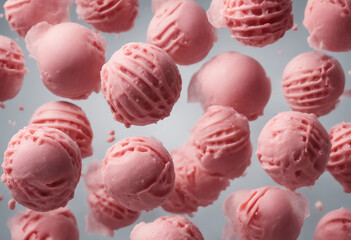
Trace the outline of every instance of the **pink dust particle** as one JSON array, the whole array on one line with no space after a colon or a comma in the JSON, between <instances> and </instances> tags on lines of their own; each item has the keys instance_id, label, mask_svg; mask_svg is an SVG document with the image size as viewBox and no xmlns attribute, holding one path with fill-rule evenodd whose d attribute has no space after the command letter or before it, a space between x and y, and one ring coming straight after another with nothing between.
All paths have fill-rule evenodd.
<instances>
[{"instance_id":1,"label":"pink dust particle","mask_svg":"<svg viewBox=\"0 0 351 240\"><path fill-rule=\"evenodd\" d=\"M16 121L13 121L12 124L13 128L16 124Z\"/></svg>"},{"instance_id":2,"label":"pink dust particle","mask_svg":"<svg viewBox=\"0 0 351 240\"><path fill-rule=\"evenodd\" d=\"M297 31L298 30L298 26L295 22L292 28L293 31Z\"/></svg>"},{"instance_id":3,"label":"pink dust particle","mask_svg":"<svg viewBox=\"0 0 351 240\"><path fill-rule=\"evenodd\" d=\"M3 18L4 16L4 14L0 14L0 18Z\"/></svg>"},{"instance_id":4,"label":"pink dust particle","mask_svg":"<svg viewBox=\"0 0 351 240\"><path fill-rule=\"evenodd\" d=\"M283 51L279 50L278 53L278 54L282 56L284 54Z\"/></svg>"},{"instance_id":5,"label":"pink dust particle","mask_svg":"<svg viewBox=\"0 0 351 240\"><path fill-rule=\"evenodd\" d=\"M351 89L345 89L343 95L347 97L351 98Z\"/></svg>"},{"instance_id":6,"label":"pink dust particle","mask_svg":"<svg viewBox=\"0 0 351 240\"><path fill-rule=\"evenodd\" d=\"M323 211L323 205L321 201L317 201L315 204L315 208L319 211Z\"/></svg>"},{"instance_id":7,"label":"pink dust particle","mask_svg":"<svg viewBox=\"0 0 351 240\"><path fill-rule=\"evenodd\" d=\"M106 141L106 142L111 143L114 141L115 141L115 137L113 136L111 136L107 138Z\"/></svg>"},{"instance_id":8,"label":"pink dust particle","mask_svg":"<svg viewBox=\"0 0 351 240\"><path fill-rule=\"evenodd\" d=\"M115 131L114 130L110 130L109 132L109 136L110 134L111 136L115 134Z\"/></svg>"},{"instance_id":9,"label":"pink dust particle","mask_svg":"<svg viewBox=\"0 0 351 240\"><path fill-rule=\"evenodd\" d=\"M0 104L0 108L5 109L5 104L1 102Z\"/></svg>"},{"instance_id":10,"label":"pink dust particle","mask_svg":"<svg viewBox=\"0 0 351 240\"><path fill-rule=\"evenodd\" d=\"M24 109L24 107L20 105L19 104L18 109L21 111L25 110Z\"/></svg>"},{"instance_id":11,"label":"pink dust particle","mask_svg":"<svg viewBox=\"0 0 351 240\"><path fill-rule=\"evenodd\" d=\"M8 201L8 207L10 210L14 210L16 206L16 201L13 199L12 199Z\"/></svg>"},{"instance_id":12,"label":"pink dust particle","mask_svg":"<svg viewBox=\"0 0 351 240\"><path fill-rule=\"evenodd\" d=\"M3 197L0 193L0 201L4 200L3 199Z\"/></svg>"},{"instance_id":13,"label":"pink dust particle","mask_svg":"<svg viewBox=\"0 0 351 240\"><path fill-rule=\"evenodd\" d=\"M348 73L348 75L351 75L351 70L349 70Z\"/></svg>"}]
</instances>

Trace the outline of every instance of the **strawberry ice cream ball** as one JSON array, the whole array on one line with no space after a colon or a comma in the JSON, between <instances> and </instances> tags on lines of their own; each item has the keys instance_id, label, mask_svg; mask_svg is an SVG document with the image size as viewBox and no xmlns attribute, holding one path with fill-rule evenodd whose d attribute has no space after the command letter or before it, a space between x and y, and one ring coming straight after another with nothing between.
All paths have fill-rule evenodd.
<instances>
[{"instance_id":1,"label":"strawberry ice cream ball","mask_svg":"<svg viewBox=\"0 0 351 240\"><path fill-rule=\"evenodd\" d=\"M207 56L217 38L215 28L209 23L205 12L201 6L194 1L190 0L169 0L164 2L157 9L154 16L149 25L147 33L147 41L161 48L169 54L177 64L186 65L193 64L200 61Z\"/></svg>"},{"instance_id":2,"label":"strawberry ice cream ball","mask_svg":"<svg viewBox=\"0 0 351 240\"><path fill-rule=\"evenodd\" d=\"M26 73L24 57L23 53L19 46L11 39L7 37L0 35L0 102L4 102L13 98L17 95L22 87L25 73Z\"/></svg>"},{"instance_id":3,"label":"strawberry ice cream ball","mask_svg":"<svg viewBox=\"0 0 351 240\"><path fill-rule=\"evenodd\" d=\"M330 154L331 144L328 133L314 114L309 114L290 111L292 112L281 112L266 123L260 134L258 140L258 149L256 153L262 167L274 181L292 190L305 186L312 186L319 177L324 172Z\"/></svg>"},{"instance_id":4,"label":"strawberry ice cream ball","mask_svg":"<svg viewBox=\"0 0 351 240\"><path fill-rule=\"evenodd\" d=\"M103 67L101 73L101 78L102 90L105 98L110 107L116 121L123 123L127 127L133 125L142 126L154 123L169 116L174 104L176 103L180 95L182 82L177 66L169 55L161 49L151 44L139 43L129 43L113 54L111 58Z\"/></svg>"},{"instance_id":5,"label":"strawberry ice cream ball","mask_svg":"<svg viewBox=\"0 0 351 240\"><path fill-rule=\"evenodd\" d=\"M79 233L76 219L70 210L66 208L62 208L44 213L28 210L16 213L16 215L10 218L8 222L8 226L11 232L11 239L13 240L34 239L32 240L41 239L68 240L79 240Z\"/></svg>"},{"instance_id":6,"label":"strawberry ice cream ball","mask_svg":"<svg viewBox=\"0 0 351 240\"><path fill-rule=\"evenodd\" d=\"M198 227L188 219L182 216L177 215L175 216L169 216L161 217L157 219L153 222L149 223L142 222L136 225L133 229L130 236L131 240L163 240L167 239L174 240L204 240L204 238Z\"/></svg>"},{"instance_id":7,"label":"strawberry ice cream ball","mask_svg":"<svg viewBox=\"0 0 351 240\"><path fill-rule=\"evenodd\" d=\"M344 90L345 82L345 74L339 62L334 58L321 52L306 52L308 53L303 53L292 59L285 68L283 75L282 87L284 96L292 110L308 113L314 113L317 117L325 115L334 110L339 101Z\"/></svg>"},{"instance_id":8,"label":"strawberry ice cream ball","mask_svg":"<svg viewBox=\"0 0 351 240\"><path fill-rule=\"evenodd\" d=\"M25 37L26 33L35 25L40 22L46 22L50 24L56 24L69 21L70 17L69 13L73 0L28 0L30 1L24 0L7 0L4 5L4 9L6 18L10 25L11 29L17 32L21 37Z\"/></svg>"},{"instance_id":9,"label":"strawberry ice cream ball","mask_svg":"<svg viewBox=\"0 0 351 240\"><path fill-rule=\"evenodd\" d=\"M103 162L102 173L103 183L108 194L119 202L123 206L131 210L137 211L146 210L151 210L161 205L173 191L175 174L172 159L168 152L158 140L145 137L131 137L120 141L113 145L107 152Z\"/></svg>"},{"instance_id":10,"label":"strawberry ice cream ball","mask_svg":"<svg viewBox=\"0 0 351 240\"><path fill-rule=\"evenodd\" d=\"M100 71L105 61L105 39L98 34L81 25L74 23L62 23L54 26L44 22L42 22L33 27L27 34L25 39L27 47L31 55L37 62L43 83L55 95L66 98L75 99L86 99L93 91L100 92Z\"/></svg>"},{"instance_id":11,"label":"strawberry ice cream ball","mask_svg":"<svg viewBox=\"0 0 351 240\"><path fill-rule=\"evenodd\" d=\"M124 32L128 31L133 28L135 19L138 13L139 0L76 0L77 7L76 11L79 18L90 24L95 28L100 31L110 33L117 33Z\"/></svg>"},{"instance_id":12,"label":"strawberry ice cream ball","mask_svg":"<svg viewBox=\"0 0 351 240\"><path fill-rule=\"evenodd\" d=\"M213 105L229 106L245 116L251 121L256 119L263 114L264 108L268 102L271 94L271 83L260 63L248 56L235 52L228 51L220 54L213 58L202 66L200 70L192 77L188 90L188 102L200 102L204 110Z\"/></svg>"},{"instance_id":13,"label":"strawberry ice cream ball","mask_svg":"<svg viewBox=\"0 0 351 240\"><path fill-rule=\"evenodd\" d=\"M340 0L336 1L330 0L326 1L320 0L308 0L303 21L303 25L306 27L310 34L308 38L308 42L311 47L320 50L325 50L335 52L345 52L351 50L351 0Z\"/></svg>"},{"instance_id":14,"label":"strawberry ice cream ball","mask_svg":"<svg viewBox=\"0 0 351 240\"><path fill-rule=\"evenodd\" d=\"M65 206L69 200L73 198L75 189L80 178L81 170L81 155L78 145L67 135L59 130L39 125L30 125L21 130L13 136L9 143L4 155L4 161L2 165L4 172L1 178L2 182L7 186L12 196L17 202L30 209L37 211L43 212L56 209Z\"/></svg>"}]
</instances>

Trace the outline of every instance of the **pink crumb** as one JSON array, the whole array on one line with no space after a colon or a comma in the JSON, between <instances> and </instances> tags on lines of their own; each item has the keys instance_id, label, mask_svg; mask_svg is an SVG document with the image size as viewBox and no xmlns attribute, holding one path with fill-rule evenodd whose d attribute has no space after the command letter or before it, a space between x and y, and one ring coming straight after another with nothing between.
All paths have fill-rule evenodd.
<instances>
[{"instance_id":1,"label":"pink crumb","mask_svg":"<svg viewBox=\"0 0 351 240\"><path fill-rule=\"evenodd\" d=\"M115 137L113 136L111 136L107 138L106 141L106 142L111 143L114 141L115 141Z\"/></svg>"},{"instance_id":2,"label":"pink crumb","mask_svg":"<svg viewBox=\"0 0 351 240\"><path fill-rule=\"evenodd\" d=\"M283 51L279 50L278 49L278 54L281 55L285 54L284 53Z\"/></svg>"},{"instance_id":3,"label":"pink crumb","mask_svg":"<svg viewBox=\"0 0 351 240\"><path fill-rule=\"evenodd\" d=\"M111 136L115 134L115 131L114 130L110 130L109 132L109 136L110 134Z\"/></svg>"},{"instance_id":4,"label":"pink crumb","mask_svg":"<svg viewBox=\"0 0 351 240\"><path fill-rule=\"evenodd\" d=\"M3 199L3 197L0 193L0 201L4 200Z\"/></svg>"},{"instance_id":5,"label":"pink crumb","mask_svg":"<svg viewBox=\"0 0 351 240\"><path fill-rule=\"evenodd\" d=\"M292 28L293 31L297 31L298 29L298 25L295 23Z\"/></svg>"},{"instance_id":6,"label":"pink crumb","mask_svg":"<svg viewBox=\"0 0 351 240\"><path fill-rule=\"evenodd\" d=\"M0 108L5 109L5 104L1 102L0 104Z\"/></svg>"},{"instance_id":7,"label":"pink crumb","mask_svg":"<svg viewBox=\"0 0 351 240\"><path fill-rule=\"evenodd\" d=\"M13 128L16 124L16 121L13 121L12 124Z\"/></svg>"},{"instance_id":8,"label":"pink crumb","mask_svg":"<svg viewBox=\"0 0 351 240\"><path fill-rule=\"evenodd\" d=\"M343 95L347 97L351 98L351 89L345 89Z\"/></svg>"},{"instance_id":9,"label":"pink crumb","mask_svg":"<svg viewBox=\"0 0 351 240\"><path fill-rule=\"evenodd\" d=\"M24 110L24 107L21 105L19 105L18 108L21 112L22 111Z\"/></svg>"},{"instance_id":10,"label":"pink crumb","mask_svg":"<svg viewBox=\"0 0 351 240\"><path fill-rule=\"evenodd\" d=\"M13 199L12 199L8 201L8 207L10 210L14 210L16 206L16 201Z\"/></svg>"},{"instance_id":11,"label":"pink crumb","mask_svg":"<svg viewBox=\"0 0 351 240\"><path fill-rule=\"evenodd\" d=\"M351 70L349 70L348 73L348 75L351 75Z\"/></svg>"},{"instance_id":12,"label":"pink crumb","mask_svg":"<svg viewBox=\"0 0 351 240\"><path fill-rule=\"evenodd\" d=\"M0 18L3 18L4 16L4 14L0 14Z\"/></svg>"},{"instance_id":13,"label":"pink crumb","mask_svg":"<svg viewBox=\"0 0 351 240\"><path fill-rule=\"evenodd\" d=\"M317 201L315 204L315 208L319 211L323 211L323 205L321 201Z\"/></svg>"}]
</instances>

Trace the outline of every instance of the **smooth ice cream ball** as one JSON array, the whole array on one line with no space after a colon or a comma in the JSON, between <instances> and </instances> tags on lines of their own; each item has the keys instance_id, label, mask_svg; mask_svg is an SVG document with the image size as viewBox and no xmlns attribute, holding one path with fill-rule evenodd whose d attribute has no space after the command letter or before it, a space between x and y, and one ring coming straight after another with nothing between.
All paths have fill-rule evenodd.
<instances>
[{"instance_id":1,"label":"smooth ice cream ball","mask_svg":"<svg viewBox=\"0 0 351 240\"><path fill-rule=\"evenodd\" d=\"M101 36L85 27L76 23L62 23L54 26L44 22L42 22L33 27L27 34L25 39L27 47L31 55L37 62L43 83L55 95L66 98L75 99L86 99L93 91L100 92L100 71L105 61L105 39Z\"/></svg>"},{"instance_id":2,"label":"smooth ice cream ball","mask_svg":"<svg viewBox=\"0 0 351 240\"><path fill-rule=\"evenodd\" d=\"M2 167L4 172L1 178L2 182L7 186L12 196L17 202L30 209L42 212L53 210L66 205L68 201L72 199L81 174L81 155L78 145L67 135L60 130L39 125L29 125L21 130L12 137L5 152Z\"/></svg>"},{"instance_id":3,"label":"smooth ice cream ball","mask_svg":"<svg viewBox=\"0 0 351 240\"><path fill-rule=\"evenodd\" d=\"M79 232L76 219L70 210L66 208L62 208L44 213L33 211L28 209L25 211L19 212L15 215L9 219L8 224L11 234L11 239L13 240L34 239L32 240L41 239L68 240L79 240Z\"/></svg>"},{"instance_id":4,"label":"smooth ice cream ball","mask_svg":"<svg viewBox=\"0 0 351 240\"><path fill-rule=\"evenodd\" d=\"M332 239L343 240L347 240L351 239L351 210L343 208L339 208L341 209L334 210L324 215L317 225L314 236L314 240L328 240Z\"/></svg>"},{"instance_id":5,"label":"smooth ice cream ball","mask_svg":"<svg viewBox=\"0 0 351 240\"><path fill-rule=\"evenodd\" d=\"M71 19L69 13L73 0L20 0L7 0L4 5L4 10L6 18L9 23L12 30L17 32L21 37L25 37L26 33L30 30L30 28L41 22L46 22L50 24L57 24L63 22L67 22Z\"/></svg>"},{"instance_id":6,"label":"smooth ice cream ball","mask_svg":"<svg viewBox=\"0 0 351 240\"><path fill-rule=\"evenodd\" d=\"M130 236L131 240L163 240L167 239L174 240L204 240L204 238L198 227L188 219L179 215L174 216L167 216L161 217L157 219L153 222L149 223L142 222L136 225L133 229Z\"/></svg>"},{"instance_id":7,"label":"smooth ice cream ball","mask_svg":"<svg viewBox=\"0 0 351 240\"><path fill-rule=\"evenodd\" d=\"M310 114L290 111L291 112L281 112L267 122L260 134L258 140L258 149L256 153L262 167L275 182L284 186L292 190L305 186L312 186L319 177L324 172L330 154L331 144L328 133L314 114Z\"/></svg>"},{"instance_id":8,"label":"smooth ice cream ball","mask_svg":"<svg viewBox=\"0 0 351 240\"><path fill-rule=\"evenodd\" d=\"M78 15L78 17L98 30L109 33L117 33L124 32L128 31L134 27L134 21L138 13L139 0L76 0L77 7L76 11Z\"/></svg>"},{"instance_id":9,"label":"smooth ice cream ball","mask_svg":"<svg viewBox=\"0 0 351 240\"><path fill-rule=\"evenodd\" d=\"M292 240L296 240L300 233L305 218L309 216L309 211L308 200L304 195L275 187L265 187L249 191L240 191L229 196L224 203L224 215L228 218L228 222L224 230L223 235L225 240L231 239L252 240L260 239L261 240L279 240L283 239Z\"/></svg>"},{"instance_id":10,"label":"smooth ice cream ball","mask_svg":"<svg viewBox=\"0 0 351 240\"><path fill-rule=\"evenodd\" d=\"M336 59L321 52L307 52L299 55L291 60L286 67L283 74L282 88L285 99L292 110L309 113L314 113L317 117L325 115L332 111L340 101L340 97L343 93L345 84L345 74L340 64Z\"/></svg>"},{"instance_id":11,"label":"smooth ice cream ball","mask_svg":"<svg viewBox=\"0 0 351 240\"><path fill-rule=\"evenodd\" d=\"M209 23L205 12L201 6L194 1L190 0L170 0L168 1L164 1L157 9L154 16L149 25L147 33L147 41L161 48L169 54L177 64L184 65L189 65L200 61L205 58L211 49L214 43L217 39L215 28Z\"/></svg>"},{"instance_id":12,"label":"smooth ice cream ball","mask_svg":"<svg viewBox=\"0 0 351 240\"><path fill-rule=\"evenodd\" d=\"M250 131L248 119L244 116L240 114L230 107L216 106L210 106L192 130L191 138L196 149L196 158L201 162L201 166L209 172L214 174L218 174L232 179L242 176L247 167L250 165L252 152L252 145L250 139Z\"/></svg>"},{"instance_id":13,"label":"smooth ice cream ball","mask_svg":"<svg viewBox=\"0 0 351 240\"><path fill-rule=\"evenodd\" d=\"M162 143L157 140L145 137L131 137L120 141L113 145L107 152L103 162L102 173L103 183L108 194L119 202L123 206L134 211L151 210L161 205L173 191L175 174L174 173L174 168L172 159L167 150L163 147Z\"/></svg>"},{"instance_id":14,"label":"smooth ice cream ball","mask_svg":"<svg viewBox=\"0 0 351 240\"><path fill-rule=\"evenodd\" d=\"M89 165L87 173L84 176L85 186L87 190L87 200L89 207L90 211L86 218L86 228L88 233L97 233L111 237L115 236L113 231L133 224L140 216L140 211L133 211L126 208L120 205L118 201L112 198L106 191L102 182L102 164L98 161L94 161Z\"/></svg>"},{"instance_id":15,"label":"smooth ice cream ball","mask_svg":"<svg viewBox=\"0 0 351 240\"><path fill-rule=\"evenodd\" d=\"M0 35L0 102L4 102L13 98L17 95L22 87L25 73L26 73L25 65L24 56L22 51L15 41L5 36Z\"/></svg>"},{"instance_id":16,"label":"smooth ice cream ball","mask_svg":"<svg viewBox=\"0 0 351 240\"><path fill-rule=\"evenodd\" d=\"M227 28L230 32L233 38L237 40L244 46L263 47L274 43L283 37L286 31L290 30L293 26L292 1L290 0L262 0L258 1L254 0L212 0L210 8L207 13L210 22L217 28Z\"/></svg>"},{"instance_id":17,"label":"smooth ice cream ball","mask_svg":"<svg viewBox=\"0 0 351 240\"><path fill-rule=\"evenodd\" d=\"M174 104L176 103L180 95L182 81L177 66L169 55L161 49L151 44L139 43L129 43L113 54L111 58L103 67L101 73L101 78L102 90L105 98L110 107L116 121L123 123L127 127L133 125L142 126L155 123L169 116Z\"/></svg>"},{"instance_id":18,"label":"smooth ice cream ball","mask_svg":"<svg viewBox=\"0 0 351 240\"><path fill-rule=\"evenodd\" d=\"M316 49L337 52L345 52L351 50L351 0L340 0L336 1L332 0L308 0L305 10L303 25L306 27L310 34L308 38L308 42L311 47Z\"/></svg>"},{"instance_id":19,"label":"smooth ice cream ball","mask_svg":"<svg viewBox=\"0 0 351 240\"><path fill-rule=\"evenodd\" d=\"M81 108L74 104L68 102L62 101L53 101L45 104L41 106L35 111L30 120L30 124L41 124L50 127L58 129L62 131L68 135L77 143L79 147L81 152L82 158L85 158L91 156L93 152L92 144L93 134L91 126L89 121L85 113Z\"/></svg>"},{"instance_id":20,"label":"smooth ice cream ball","mask_svg":"<svg viewBox=\"0 0 351 240\"><path fill-rule=\"evenodd\" d=\"M329 160L327 164L326 168L332 175L342 186L345 193L351 193L351 122L342 122L333 127L330 131L329 134L331 141L331 146L332 144Z\"/></svg>"},{"instance_id":21,"label":"smooth ice cream ball","mask_svg":"<svg viewBox=\"0 0 351 240\"><path fill-rule=\"evenodd\" d=\"M192 77L188 90L188 102L200 102L205 111L210 105L230 106L240 113L246 116L250 121L256 119L263 114L264 108L268 102L271 92L271 83L262 66L254 59L248 56L235 52L228 51L220 54L213 58L202 66L200 70Z\"/></svg>"}]
</instances>

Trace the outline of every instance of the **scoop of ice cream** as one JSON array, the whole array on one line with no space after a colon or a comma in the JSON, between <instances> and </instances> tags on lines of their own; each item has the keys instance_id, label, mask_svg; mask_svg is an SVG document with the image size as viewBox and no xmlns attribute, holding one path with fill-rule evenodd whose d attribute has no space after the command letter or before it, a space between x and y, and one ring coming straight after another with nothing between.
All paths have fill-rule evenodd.
<instances>
[{"instance_id":1,"label":"scoop of ice cream","mask_svg":"<svg viewBox=\"0 0 351 240\"><path fill-rule=\"evenodd\" d=\"M106 192L102 182L102 172L101 163L98 161L93 161L89 166L87 173L84 176L85 186L88 192L87 197L88 204L90 209L90 213L86 216L87 228L87 233L99 233L108 236L113 237L114 234L113 231L132 224L139 218L140 212L130 210L122 206Z\"/></svg>"},{"instance_id":2,"label":"scoop of ice cream","mask_svg":"<svg viewBox=\"0 0 351 240\"><path fill-rule=\"evenodd\" d=\"M332 175L343 187L345 193L351 193L351 122L344 122L337 125L332 128L329 134L331 141L332 146L330 155L329 160L327 164L327 169Z\"/></svg>"},{"instance_id":3,"label":"scoop of ice cream","mask_svg":"<svg viewBox=\"0 0 351 240\"><path fill-rule=\"evenodd\" d=\"M204 240L202 234L196 225L186 218L182 216L177 215L175 216L169 216L161 217L150 223L141 222L134 227L131 233L131 240L163 240L167 239L174 240Z\"/></svg>"},{"instance_id":4,"label":"scoop of ice cream","mask_svg":"<svg viewBox=\"0 0 351 240\"><path fill-rule=\"evenodd\" d=\"M134 21L138 13L139 0L76 0L77 7L76 11L79 18L90 24L95 28L103 32L114 33L118 33L128 31L134 26Z\"/></svg>"},{"instance_id":5,"label":"scoop of ice cream","mask_svg":"<svg viewBox=\"0 0 351 240\"><path fill-rule=\"evenodd\" d=\"M258 149L256 153L262 167L274 181L292 190L305 186L312 186L319 177L324 172L329 157L331 146L330 140L327 132L314 114L309 114L290 111L292 112L284 112L280 113L267 122L260 134L258 140Z\"/></svg>"},{"instance_id":6,"label":"scoop of ice cream","mask_svg":"<svg viewBox=\"0 0 351 240\"><path fill-rule=\"evenodd\" d=\"M24 37L31 27L35 25L40 22L47 22L50 24L57 24L63 22L69 21L70 17L69 13L73 0L11 0L7 0L4 5L4 9L7 21L9 22L11 29L15 31L22 37Z\"/></svg>"},{"instance_id":7,"label":"scoop of ice cream","mask_svg":"<svg viewBox=\"0 0 351 240\"><path fill-rule=\"evenodd\" d=\"M11 232L11 240L21 240L28 239L32 240L43 239L66 240L79 240L79 233L76 219L70 210L66 208L62 208L44 213L37 212L30 210L19 212L14 216L10 218L8 222L8 226Z\"/></svg>"},{"instance_id":8,"label":"scoop of ice cream","mask_svg":"<svg viewBox=\"0 0 351 240\"><path fill-rule=\"evenodd\" d=\"M125 126L136 125L142 126L154 123L164 118L169 116L173 106L180 96L182 81L177 66L168 54L159 48L150 44L138 43L128 43L119 50L115 52L111 58L103 67L101 73L102 89L104 96L110 107L115 119L120 122L125 124Z\"/></svg>"},{"instance_id":9,"label":"scoop of ice cream","mask_svg":"<svg viewBox=\"0 0 351 240\"><path fill-rule=\"evenodd\" d=\"M332 0L308 0L303 21L304 26L306 27L310 34L308 41L311 47L316 49L337 52L351 51L351 31L349 30L351 27L351 0L340 0L336 1Z\"/></svg>"},{"instance_id":10,"label":"scoop of ice cream","mask_svg":"<svg viewBox=\"0 0 351 240\"><path fill-rule=\"evenodd\" d=\"M332 239L343 240L347 240L351 239L351 210L343 208L338 209L328 213L320 220L317 226L315 231L314 240L328 240Z\"/></svg>"},{"instance_id":11,"label":"scoop of ice cream","mask_svg":"<svg viewBox=\"0 0 351 240\"><path fill-rule=\"evenodd\" d=\"M252 145L250 139L250 134L249 123L246 117L240 114L230 107L215 106L211 106L193 128L191 137L194 145L197 148L196 153L196 159L200 160L202 167L208 172L231 178L236 178L241 176L249 165L252 153Z\"/></svg>"},{"instance_id":12,"label":"scoop of ice cream","mask_svg":"<svg viewBox=\"0 0 351 240\"><path fill-rule=\"evenodd\" d=\"M225 231L230 231L232 238L226 238L229 239L254 240L258 239L263 240L279 240L283 239L292 240L296 240L300 233L305 218L309 216L308 199L301 194L295 193L288 190L275 187L264 187L250 191L241 191L230 196L226 200L224 204L224 215L229 219ZM226 232L222 235L229 236Z\"/></svg>"},{"instance_id":13,"label":"scoop of ice cream","mask_svg":"<svg viewBox=\"0 0 351 240\"><path fill-rule=\"evenodd\" d=\"M237 52L225 52L218 55L203 65L201 69L192 77L188 90L188 102L200 102L205 110L212 105L230 106L240 113L244 115L250 120L256 120L258 116L263 115L263 110L269 100L271 92L271 86L270 79L267 77L264 69L255 59Z\"/></svg>"},{"instance_id":14,"label":"scoop of ice cream","mask_svg":"<svg viewBox=\"0 0 351 240\"><path fill-rule=\"evenodd\" d=\"M92 144L93 133L91 128L90 123L84 111L79 107L71 103L62 101L53 101L43 105L37 109L30 120L30 124L42 124L54 128L58 129L62 131L71 137L78 145L81 151L82 158L88 157L92 155L93 151Z\"/></svg>"},{"instance_id":15,"label":"scoop of ice cream","mask_svg":"<svg viewBox=\"0 0 351 240\"><path fill-rule=\"evenodd\" d=\"M161 48L169 54L177 64L186 65L193 64L200 61L207 56L217 38L215 29L213 27L208 21L206 14L202 7L192 0L173 0L171 1L165 1L156 11L155 15L151 21L147 33L147 41Z\"/></svg>"},{"instance_id":16,"label":"scoop of ice cream","mask_svg":"<svg viewBox=\"0 0 351 240\"><path fill-rule=\"evenodd\" d=\"M262 1L250 0L245 1L239 0L212 0L211 7L207 13L210 21L216 28L228 28L231 33L232 37L239 41L243 46L247 45L255 47L263 47L275 42L284 36L285 32L293 27L292 2L291 0L260 0Z\"/></svg>"},{"instance_id":17,"label":"scoop of ice cream","mask_svg":"<svg viewBox=\"0 0 351 240\"><path fill-rule=\"evenodd\" d=\"M81 170L81 155L78 145L67 135L59 130L39 125L30 125L21 130L13 136L9 143L4 155L4 161L2 165L4 172L1 178L2 182L8 187L13 198L19 203L26 207L36 211L46 211L53 210L66 205L69 200L73 198L75 189L79 181Z\"/></svg>"},{"instance_id":18,"label":"scoop of ice cream","mask_svg":"<svg viewBox=\"0 0 351 240\"><path fill-rule=\"evenodd\" d=\"M24 57L23 53L19 46L11 39L7 37L0 35L0 102L12 99L18 94L22 86L25 73L26 73Z\"/></svg>"},{"instance_id":19,"label":"scoop of ice cream","mask_svg":"<svg viewBox=\"0 0 351 240\"><path fill-rule=\"evenodd\" d=\"M99 93L100 87L100 71L102 66L105 62L105 40L100 35L77 23L63 23L53 26L47 23L43 22L33 27L27 34L25 39L27 47L31 55L37 62L41 74L41 78L46 87L53 93L58 96L73 99L86 99L94 91Z\"/></svg>"},{"instance_id":20,"label":"scoop of ice cream","mask_svg":"<svg viewBox=\"0 0 351 240\"><path fill-rule=\"evenodd\" d=\"M103 173L102 171L103 183L107 192L110 196L119 201L122 206L135 211L150 210L159 206L163 203L173 190L174 186L174 168L172 159L168 152L159 141L150 138L142 137L131 137L120 141L113 145L107 152L103 164Z\"/></svg>"},{"instance_id":21,"label":"scoop of ice cream","mask_svg":"<svg viewBox=\"0 0 351 240\"><path fill-rule=\"evenodd\" d=\"M283 75L282 87L284 96L292 110L309 113L313 113L317 116L326 115L334 109L339 101L339 97L343 94L345 83L345 74L340 64L336 59L321 52L306 52L308 53L303 53L292 59L285 68Z\"/></svg>"}]
</instances>

